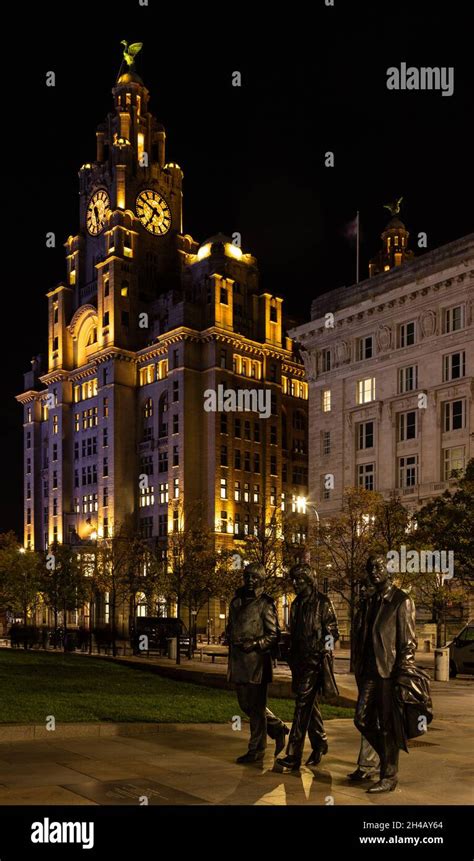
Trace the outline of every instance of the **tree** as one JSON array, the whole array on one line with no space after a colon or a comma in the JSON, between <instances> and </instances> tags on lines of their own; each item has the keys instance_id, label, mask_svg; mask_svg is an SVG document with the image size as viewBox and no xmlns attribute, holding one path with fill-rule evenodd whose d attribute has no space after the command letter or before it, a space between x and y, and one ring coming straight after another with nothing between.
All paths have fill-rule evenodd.
<instances>
[{"instance_id":1,"label":"tree","mask_svg":"<svg viewBox=\"0 0 474 861\"><path fill-rule=\"evenodd\" d=\"M347 488L344 493L342 511L336 515L328 518L319 525L319 543L321 550L321 560L329 582L329 588L338 594L347 605L351 635L359 591L359 581L365 577L367 558L375 549L374 525L381 498L377 493L360 488ZM351 652L350 669L353 670L353 637L351 636Z\"/></svg>"},{"instance_id":2,"label":"tree","mask_svg":"<svg viewBox=\"0 0 474 861\"><path fill-rule=\"evenodd\" d=\"M15 613L21 612L25 629L25 635L24 648L27 649L26 628L29 616L33 615L37 605L41 582L40 560L38 554L31 550L26 550L21 546L13 532L2 535L0 542L0 588L4 606Z\"/></svg>"},{"instance_id":3,"label":"tree","mask_svg":"<svg viewBox=\"0 0 474 861\"><path fill-rule=\"evenodd\" d=\"M123 524L115 527L113 536L102 538L97 542L95 580L98 590L103 594L108 592L112 648L112 652L115 657L117 653L117 622L116 618L117 608L130 599L136 582L137 554L141 552L140 543L129 524Z\"/></svg>"},{"instance_id":4,"label":"tree","mask_svg":"<svg viewBox=\"0 0 474 861\"><path fill-rule=\"evenodd\" d=\"M67 650L67 613L77 609L79 605L85 601L87 596L87 589L77 552L71 546L55 542L51 547L50 551L46 555L40 587L45 603L53 610L54 618L55 632L58 628L58 615L60 611L63 616L63 628L62 639L63 651Z\"/></svg>"},{"instance_id":5,"label":"tree","mask_svg":"<svg viewBox=\"0 0 474 861\"><path fill-rule=\"evenodd\" d=\"M221 587L222 572L226 570L229 555L225 552L219 553L215 545L215 536L203 520L201 505L197 505L185 510L181 506L178 510L177 527L168 536L167 557L164 561L161 556L155 561L161 572L161 589L166 596L176 602L178 618L181 618L185 606L188 611L190 642L190 657L192 652L193 629L195 616L211 595L217 595ZM176 663L180 664L180 649L178 636Z\"/></svg>"},{"instance_id":6,"label":"tree","mask_svg":"<svg viewBox=\"0 0 474 861\"><path fill-rule=\"evenodd\" d=\"M471 459L463 476L459 478L457 488L454 493L448 491L424 505L415 515L416 530L413 534L412 543L419 551L423 550L452 552L454 560L454 574L452 578L442 571L430 570L423 572L405 573L404 582L413 587L417 596L425 603L432 608L433 618L437 626L437 645L441 646L446 641L446 627L448 615L453 606L463 604L474 584L474 459Z\"/></svg>"}]
</instances>

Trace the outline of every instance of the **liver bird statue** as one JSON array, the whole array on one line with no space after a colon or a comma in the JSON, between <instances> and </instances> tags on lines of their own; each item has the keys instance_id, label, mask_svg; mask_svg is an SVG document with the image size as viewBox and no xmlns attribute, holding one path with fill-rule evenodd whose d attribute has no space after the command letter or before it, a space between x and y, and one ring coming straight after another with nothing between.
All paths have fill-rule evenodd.
<instances>
[{"instance_id":1,"label":"liver bird statue","mask_svg":"<svg viewBox=\"0 0 474 861\"><path fill-rule=\"evenodd\" d=\"M403 197L400 197L400 198L392 203L384 205L383 204L384 208L388 209L392 216L398 215L400 212L401 204L403 200Z\"/></svg>"},{"instance_id":2,"label":"liver bird statue","mask_svg":"<svg viewBox=\"0 0 474 861\"><path fill-rule=\"evenodd\" d=\"M136 56L143 47L143 43L139 42L128 45L127 41L122 40L120 44L124 46L123 57L127 64L130 68L134 67L135 59Z\"/></svg>"}]
</instances>

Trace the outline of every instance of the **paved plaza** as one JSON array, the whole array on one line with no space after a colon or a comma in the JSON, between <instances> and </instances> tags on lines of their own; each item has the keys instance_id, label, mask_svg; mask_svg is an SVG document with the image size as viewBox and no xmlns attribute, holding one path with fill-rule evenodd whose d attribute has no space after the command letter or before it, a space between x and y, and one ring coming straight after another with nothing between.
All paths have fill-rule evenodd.
<instances>
[{"instance_id":1,"label":"paved plaza","mask_svg":"<svg viewBox=\"0 0 474 861\"><path fill-rule=\"evenodd\" d=\"M237 765L234 759L246 750L249 727L244 722L241 731L233 731L231 724L161 725L149 728L103 725L104 729L86 725L75 727L82 736L66 738L56 737L28 741L0 740L0 804L115 805L143 804L146 796L150 805L322 805L333 803L337 805L458 804L473 803L474 768L472 761L474 731L473 680L459 678L448 683L434 682L432 690L436 716L426 737L411 741L409 755L400 753L400 783L394 792L375 797L366 793L364 785L352 785L345 776L355 767L359 746L359 736L350 719L328 720L329 752L315 771L303 766L299 774L287 774L274 767L273 746L269 746L263 763L247 766ZM4 726L2 738L8 738L8 728Z\"/></svg>"}]
</instances>

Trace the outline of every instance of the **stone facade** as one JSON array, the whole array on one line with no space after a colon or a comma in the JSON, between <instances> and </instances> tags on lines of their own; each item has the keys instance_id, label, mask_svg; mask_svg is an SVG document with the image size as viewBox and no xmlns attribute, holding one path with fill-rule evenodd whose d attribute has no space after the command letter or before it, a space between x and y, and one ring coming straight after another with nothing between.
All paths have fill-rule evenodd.
<instances>
[{"instance_id":1,"label":"stone facade","mask_svg":"<svg viewBox=\"0 0 474 861\"><path fill-rule=\"evenodd\" d=\"M130 518L143 536L166 551L168 534L175 526L177 509L184 512L200 502L219 546L234 546L252 528L262 503L279 507L307 494L307 386L303 366L287 336L281 298L260 292L257 260L221 233L200 244L182 231L182 171L177 164L165 161L165 131L148 110L149 94L137 74L121 74L113 90L114 109L97 131L97 158L80 169L80 229L66 241L67 280L49 292L49 332L47 368L37 356L25 378L25 391L17 398L24 408L24 546L44 551L55 541L71 543L80 551L91 552L95 542L113 535L115 528ZM221 385L236 390L266 389L271 393L271 415L265 419L255 412L205 412L204 393ZM211 634L220 635L225 623L225 608L218 599L211 606ZM96 622L107 620L106 606L98 603ZM246 498L258 501L247 517ZM158 608L143 606L140 612L153 616ZM88 608L80 609L78 622L87 617ZM125 607L119 620L123 628L128 614Z\"/></svg>"}]
</instances>

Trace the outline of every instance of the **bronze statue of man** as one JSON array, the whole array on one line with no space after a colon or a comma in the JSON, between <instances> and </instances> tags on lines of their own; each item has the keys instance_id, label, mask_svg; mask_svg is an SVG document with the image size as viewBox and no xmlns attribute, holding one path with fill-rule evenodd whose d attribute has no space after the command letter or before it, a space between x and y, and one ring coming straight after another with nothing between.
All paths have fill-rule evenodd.
<instances>
[{"instance_id":1,"label":"bronze statue of man","mask_svg":"<svg viewBox=\"0 0 474 861\"><path fill-rule=\"evenodd\" d=\"M364 602L360 613L356 616L354 628L354 668L359 691L354 722L361 733L378 754L380 761L380 780L368 789L368 793L380 793L394 790L398 781L398 768L399 750L404 741L398 737L395 720L397 710L394 686L401 674L412 674L415 664L416 637L415 632L415 608L412 599L402 590L391 584L386 563L382 558L369 557L367 564L367 579L374 592Z\"/></svg>"},{"instance_id":2,"label":"bronze statue of man","mask_svg":"<svg viewBox=\"0 0 474 861\"><path fill-rule=\"evenodd\" d=\"M256 562L245 567L243 575L244 585L238 589L230 605L228 623L226 631L226 641L229 645L228 680L235 683L239 705L250 721L250 735L248 751L237 759L238 763L253 763L263 759L265 751L267 733L275 742L275 757L284 747L288 730L284 723L267 708L267 686L272 680L272 656L278 647L279 631L277 612L273 599L264 592L265 568Z\"/></svg>"},{"instance_id":3,"label":"bronze statue of man","mask_svg":"<svg viewBox=\"0 0 474 861\"><path fill-rule=\"evenodd\" d=\"M292 674L292 684L296 699L293 721L285 757L277 760L280 765L297 771L301 764L306 733L308 733L313 751L305 764L316 767L328 750L327 738L320 709L317 700L318 691L324 687L324 678L328 673L332 679L332 649L339 636L335 611L329 598L317 589L316 575L307 563L298 563L289 571L296 597L290 610L290 646L289 661ZM334 682L334 692L338 691Z\"/></svg>"}]
</instances>

